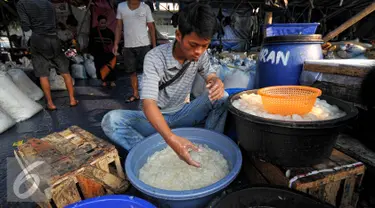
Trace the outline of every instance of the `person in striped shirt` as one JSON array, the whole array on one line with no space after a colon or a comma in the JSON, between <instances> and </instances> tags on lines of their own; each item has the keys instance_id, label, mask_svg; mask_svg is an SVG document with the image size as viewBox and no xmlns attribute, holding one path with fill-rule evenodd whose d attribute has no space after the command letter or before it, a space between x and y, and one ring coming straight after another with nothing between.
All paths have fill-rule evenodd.
<instances>
[{"instance_id":1,"label":"person in striped shirt","mask_svg":"<svg viewBox=\"0 0 375 208\"><path fill-rule=\"evenodd\" d=\"M192 127L204 123L205 128L219 132L223 132L227 113L227 99L228 95L224 90L223 82L216 76L216 71L211 67L207 50L213 35L216 31L216 18L210 7L205 4L194 3L189 5L180 13L178 29L176 33L176 39L173 43L161 45L151 50L146 56L144 62L143 87L141 93L143 111L119 110L113 110L104 116L102 122L102 128L105 133L112 141L128 150L151 134L158 132L165 140L168 145L188 164L199 167L199 163L191 159L188 149L199 150L190 141L174 134L170 129L182 127ZM207 84L208 92L190 102L186 102L191 90L194 79L197 73L204 77ZM173 82L169 81L180 72L180 76Z\"/></svg>"}]
</instances>

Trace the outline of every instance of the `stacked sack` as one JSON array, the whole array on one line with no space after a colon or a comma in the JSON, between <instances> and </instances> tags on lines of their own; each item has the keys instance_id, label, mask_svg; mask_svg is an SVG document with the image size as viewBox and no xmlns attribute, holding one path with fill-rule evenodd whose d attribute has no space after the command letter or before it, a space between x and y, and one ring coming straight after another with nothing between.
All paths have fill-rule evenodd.
<instances>
[{"instance_id":1,"label":"stacked sack","mask_svg":"<svg viewBox=\"0 0 375 208\"><path fill-rule=\"evenodd\" d=\"M87 79L88 77L96 79L97 78L95 65L94 62L94 58L92 55L88 54L84 54L83 56L78 55L74 57L72 57L72 61L75 63L72 66L72 77L78 79Z\"/></svg>"},{"instance_id":2,"label":"stacked sack","mask_svg":"<svg viewBox=\"0 0 375 208\"><path fill-rule=\"evenodd\" d=\"M30 118L43 109L41 105L35 102L43 97L43 93L39 87L35 85L21 69L13 68L8 70L5 65L1 65L0 68L0 133L2 133L11 127L17 122L21 122Z\"/></svg>"}]
</instances>

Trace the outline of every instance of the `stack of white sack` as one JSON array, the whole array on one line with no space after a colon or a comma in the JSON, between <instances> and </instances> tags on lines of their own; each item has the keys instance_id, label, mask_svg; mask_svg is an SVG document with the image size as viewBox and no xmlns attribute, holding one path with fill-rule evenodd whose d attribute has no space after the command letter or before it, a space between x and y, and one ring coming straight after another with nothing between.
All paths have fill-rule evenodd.
<instances>
[{"instance_id":1,"label":"stack of white sack","mask_svg":"<svg viewBox=\"0 0 375 208\"><path fill-rule=\"evenodd\" d=\"M17 122L21 122L30 118L43 109L41 105L37 103L26 95L15 85L10 77L6 72L2 71L0 74L0 107L11 117ZM0 120L3 125L10 122L5 119L6 118L4 115L4 120Z\"/></svg>"}]
</instances>

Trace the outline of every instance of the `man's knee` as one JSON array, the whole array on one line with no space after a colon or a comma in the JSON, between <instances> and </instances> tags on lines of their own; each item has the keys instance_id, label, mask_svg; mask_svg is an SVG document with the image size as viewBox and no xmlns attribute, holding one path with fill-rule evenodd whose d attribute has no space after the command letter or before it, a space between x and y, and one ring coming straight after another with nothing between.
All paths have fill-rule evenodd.
<instances>
[{"instance_id":1,"label":"man's knee","mask_svg":"<svg viewBox=\"0 0 375 208\"><path fill-rule=\"evenodd\" d=\"M106 134L109 133L113 132L118 124L119 126L123 119L122 114L123 116L123 110L113 110L104 115L101 124L103 130Z\"/></svg>"}]
</instances>

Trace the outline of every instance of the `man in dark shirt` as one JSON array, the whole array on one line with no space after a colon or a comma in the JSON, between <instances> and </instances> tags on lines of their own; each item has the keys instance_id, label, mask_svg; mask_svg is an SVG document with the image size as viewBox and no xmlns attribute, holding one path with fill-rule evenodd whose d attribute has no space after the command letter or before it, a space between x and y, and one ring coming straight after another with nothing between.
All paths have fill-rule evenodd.
<instances>
[{"instance_id":1,"label":"man in dark shirt","mask_svg":"<svg viewBox=\"0 0 375 208\"><path fill-rule=\"evenodd\" d=\"M78 103L74 96L74 92L72 79L69 73L69 61L65 56L61 48L60 42L57 36L57 33L55 11L51 2L47 0L20 0L17 4L17 10L21 21L23 32L32 31L32 35L30 39L30 45L32 57L32 62L35 75L40 78L40 82L47 101L47 109L52 110L57 110L52 100L49 80L48 80L50 69L53 66L57 67L57 71L61 74L64 79L70 98L70 106L76 106Z\"/></svg>"}]
</instances>

